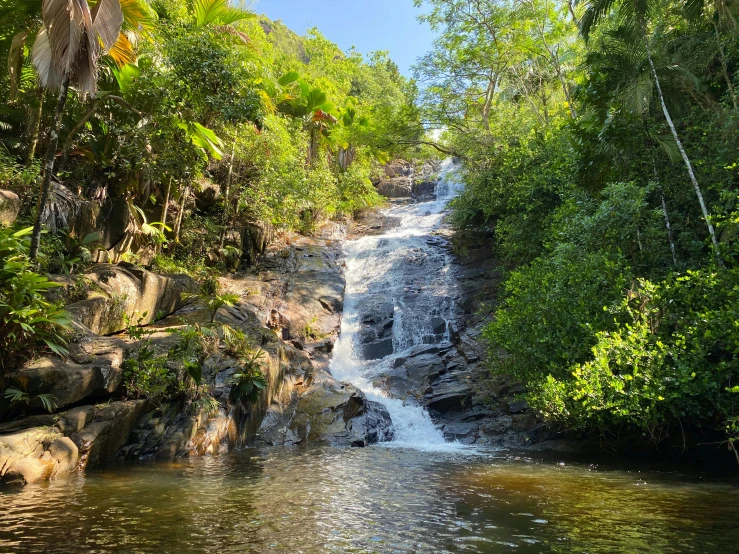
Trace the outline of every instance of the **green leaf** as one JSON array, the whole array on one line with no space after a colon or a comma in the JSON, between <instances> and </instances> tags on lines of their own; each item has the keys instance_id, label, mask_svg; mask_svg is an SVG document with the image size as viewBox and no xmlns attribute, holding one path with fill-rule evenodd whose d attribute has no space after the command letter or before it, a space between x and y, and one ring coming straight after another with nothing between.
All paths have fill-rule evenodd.
<instances>
[{"instance_id":1,"label":"green leaf","mask_svg":"<svg viewBox=\"0 0 739 554\"><path fill-rule=\"evenodd\" d=\"M299 79L299 73L296 71L290 71L279 78L277 82L280 86L284 87L295 82Z\"/></svg>"}]
</instances>

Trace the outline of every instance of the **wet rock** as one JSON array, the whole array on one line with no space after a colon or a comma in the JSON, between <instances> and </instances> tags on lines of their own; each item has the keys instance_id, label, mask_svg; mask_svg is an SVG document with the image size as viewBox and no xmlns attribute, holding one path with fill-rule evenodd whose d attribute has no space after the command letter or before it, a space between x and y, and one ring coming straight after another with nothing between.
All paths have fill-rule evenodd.
<instances>
[{"instance_id":1,"label":"wet rock","mask_svg":"<svg viewBox=\"0 0 739 554\"><path fill-rule=\"evenodd\" d=\"M412 195L412 180L408 177L394 177L392 178L384 179L377 184L377 190L380 195L393 199L400 198L410 198Z\"/></svg>"},{"instance_id":2,"label":"wet rock","mask_svg":"<svg viewBox=\"0 0 739 554\"><path fill-rule=\"evenodd\" d=\"M362 355L365 360L376 360L381 359L392 354L394 349L392 338L388 338L377 341L366 343L362 345Z\"/></svg>"},{"instance_id":3,"label":"wet rock","mask_svg":"<svg viewBox=\"0 0 739 554\"><path fill-rule=\"evenodd\" d=\"M16 193L6 190L0 190L0 226L4 226L9 227L14 223L21 209L21 201Z\"/></svg>"},{"instance_id":4,"label":"wet rock","mask_svg":"<svg viewBox=\"0 0 739 554\"><path fill-rule=\"evenodd\" d=\"M326 372L317 370L312 384L305 390L296 395L291 406L275 405L271 406L258 431L257 444L277 445L302 443L325 444L336 446L363 446L383 440L388 440L392 435L392 423L386 410L379 404L368 401L362 392L354 386L337 381Z\"/></svg>"},{"instance_id":5,"label":"wet rock","mask_svg":"<svg viewBox=\"0 0 739 554\"><path fill-rule=\"evenodd\" d=\"M436 199L436 191L437 181L433 180L424 180L420 181L417 181L412 184L412 197L418 201L424 201L423 198Z\"/></svg>"},{"instance_id":6,"label":"wet rock","mask_svg":"<svg viewBox=\"0 0 739 554\"><path fill-rule=\"evenodd\" d=\"M517 414L524 411L528 409L528 403L524 400L518 400L507 403L508 412L512 414Z\"/></svg>"},{"instance_id":7,"label":"wet rock","mask_svg":"<svg viewBox=\"0 0 739 554\"><path fill-rule=\"evenodd\" d=\"M437 378L440 374L444 372L446 368L442 360L435 354L428 353L416 356L408 359L402 366L408 379L414 383L425 384Z\"/></svg>"},{"instance_id":8,"label":"wet rock","mask_svg":"<svg viewBox=\"0 0 739 554\"><path fill-rule=\"evenodd\" d=\"M471 444L476 440L479 429L478 425L467 422L454 422L443 426L443 432L446 438L452 440L456 440L465 444Z\"/></svg>"},{"instance_id":9,"label":"wet rock","mask_svg":"<svg viewBox=\"0 0 739 554\"><path fill-rule=\"evenodd\" d=\"M431 320L431 324L432 330L434 334L442 335L446 332L447 328L447 324L446 320L440 317L433 317Z\"/></svg>"},{"instance_id":10,"label":"wet rock","mask_svg":"<svg viewBox=\"0 0 739 554\"><path fill-rule=\"evenodd\" d=\"M119 449L125 445L130 433L138 419L146 409L148 402L144 400L113 402L101 408L96 410L93 421L85 426L81 431L73 433L70 437L79 450L80 456L79 467L84 470L89 467L93 467L114 460Z\"/></svg>"}]
</instances>

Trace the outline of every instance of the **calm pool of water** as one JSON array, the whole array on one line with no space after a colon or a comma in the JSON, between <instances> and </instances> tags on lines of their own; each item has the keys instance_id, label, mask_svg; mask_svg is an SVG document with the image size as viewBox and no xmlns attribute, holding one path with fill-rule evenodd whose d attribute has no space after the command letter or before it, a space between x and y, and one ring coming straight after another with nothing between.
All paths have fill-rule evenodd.
<instances>
[{"instance_id":1,"label":"calm pool of water","mask_svg":"<svg viewBox=\"0 0 739 554\"><path fill-rule=\"evenodd\" d=\"M735 480L719 481L676 473L615 469L498 454L432 453L375 446L367 449L288 449L246 450L210 458L116 466L68 480L0 492L0 552L172 552L180 554L207 552L573 552L602 553L737 552L739 541L739 483Z\"/></svg>"}]
</instances>

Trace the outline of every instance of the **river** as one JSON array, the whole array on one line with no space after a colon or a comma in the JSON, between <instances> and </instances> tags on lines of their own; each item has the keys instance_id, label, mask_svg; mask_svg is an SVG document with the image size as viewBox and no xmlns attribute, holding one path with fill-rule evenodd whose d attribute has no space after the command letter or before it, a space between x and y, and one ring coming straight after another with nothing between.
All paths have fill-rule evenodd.
<instances>
[{"instance_id":1,"label":"river","mask_svg":"<svg viewBox=\"0 0 739 554\"><path fill-rule=\"evenodd\" d=\"M116 465L75 477L16 490L0 489L0 552L172 552L180 554L207 552L509 552L530 553L553 552L611 553L736 552L739 539L739 487L737 481L662 468L658 471L634 464L595 465L592 461L474 448L446 441L424 409L411 400L392 399L373 383L411 348L449 341L448 323L456 318L455 285L446 251L432 235L441 224L446 203L461 188L447 163L436 201L393 206L385 213L399 224L377 236L366 236L345 244L347 287L341 333L330 367L334 376L359 386L369 398L386 406L394 422L394 440L362 449L303 447L245 449L214 457ZM368 313L379 313L383 334L368 347Z\"/></svg>"},{"instance_id":2,"label":"river","mask_svg":"<svg viewBox=\"0 0 739 554\"><path fill-rule=\"evenodd\" d=\"M363 449L301 448L248 449L216 457L185 459L170 463L148 463L114 466L69 480L0 492L0 552L171 552L181 554L207 552L281 552L288 553L349 552L539 552L621 553L736 552L739 536L739 491L735 484L672 472L652 472L537 460L503 453L429 453L413 449L376 446Z\"/></svg>"}]
</instances>

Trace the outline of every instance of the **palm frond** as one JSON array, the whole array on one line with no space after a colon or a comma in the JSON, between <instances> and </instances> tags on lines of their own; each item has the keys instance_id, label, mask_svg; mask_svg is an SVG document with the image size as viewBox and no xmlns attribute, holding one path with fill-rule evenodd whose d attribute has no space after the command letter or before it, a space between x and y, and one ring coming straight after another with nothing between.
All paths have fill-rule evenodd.
<instances>
[{"instance_id":1,"label":"palm frond","mask_svg":"<svg viewBox=\"0 0 739 554\"><path fill-rule=\"evenodd\" d=\"M82 200L75 195L72 191L57 180L52 180L49 191L49 197L47 203L42 212L42 217L46 225L55 233L60 229L67 228L71 219L79 212L81 206Z\"/></svg>"},{"instance_id":2,"label":"palm frond","mask_svg":"<svg viewBox=\"0 0 739 554\"><path fill-rule=\"evenodd\" d=\"M107 53L117 43L123 23L124 19L121 7L120 0L99 0L95 6L91 14L92 20L92 29L99 39L101 44L101 54Z\"/></svg>"},{"instance_id":3,"label":"palm frond","mask_svg":"<svg viewBox=\"0 0 739 554\"><path fill-rule=\"evenodd\" d=\"M233 7L228 4L228 0L194 0L193 7L197 27L202 27L210 24L223 25L230 25L238 21L249 19L255 17L254 13L239 8Z\"/></svg>"}]
</instances>

